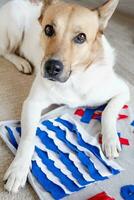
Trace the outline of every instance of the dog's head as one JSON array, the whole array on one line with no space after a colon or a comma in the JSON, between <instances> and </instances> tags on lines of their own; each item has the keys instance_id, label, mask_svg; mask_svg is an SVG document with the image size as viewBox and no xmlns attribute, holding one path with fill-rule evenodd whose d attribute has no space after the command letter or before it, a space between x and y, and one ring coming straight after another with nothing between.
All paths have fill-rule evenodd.
<instances>
[{"instance_id":1,"label":"dog's head","mask_svg":"<svg viewBox=\"0 0 134 200\"><path fill-rule=\"evenodd\" d=\"M80 5L70 4L55 0L47 0L45 7L42 12L42 15L39 20L43 29L41 39L41 43L43 47L44 51L44 57L41 68L42 76L50 80L55 81L64 82L68 80L72 73L79 71L84 71L91 66L91 64L96 61L101 51L103 51L101 42L101 38L109 20L111 17L118 3L118 0L110 0L108 1L100 7L92 10L81 6Z\"/></svg>"}]
</instances>

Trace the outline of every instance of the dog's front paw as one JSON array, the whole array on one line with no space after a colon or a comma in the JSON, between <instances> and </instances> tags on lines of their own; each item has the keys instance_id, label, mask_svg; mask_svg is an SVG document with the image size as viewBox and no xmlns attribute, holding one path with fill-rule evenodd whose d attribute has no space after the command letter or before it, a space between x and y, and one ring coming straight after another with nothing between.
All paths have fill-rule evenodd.
<instances>
[{"instance_id":1,"label":"dog's front paw","mask_svg":"<svg viewBox=\"0 0 134 200\"><path fill-rule=\"evenodd\" d=\"M102 140L102 149L108 159L113 159L119 157L119 152L121 151L121 147L120 142L118 136L114 135L111 136L103 135Z\"/></svg>"},{"instance_id":2,"label":"dog's front paw","mask_svg":"<svg viewBox=\"0 0 134 200\"><path fill-rule=\"evenodd\" d=\"M4 186L6 190L13 193L17 193L19 189L19 188L24 187L27 179L27 177L29 170L29 166L24 165L24 162L20 162L20 161L18 162L14 160L10 166L5 174L4 178L4 182L5 180L6 182L5 186Z\"/></svg>"},{"instance_id":3,"label":"dog's front paw","mask_svg":"<svg viewBox=\"0 0 134 200\"><path fill-rule=\"evenodd\" d=\"M16 60L16 66L19 71L26 74L31 74L33 70L32 67L28 61L20 57Z\"/></svg>"}]
</instances>

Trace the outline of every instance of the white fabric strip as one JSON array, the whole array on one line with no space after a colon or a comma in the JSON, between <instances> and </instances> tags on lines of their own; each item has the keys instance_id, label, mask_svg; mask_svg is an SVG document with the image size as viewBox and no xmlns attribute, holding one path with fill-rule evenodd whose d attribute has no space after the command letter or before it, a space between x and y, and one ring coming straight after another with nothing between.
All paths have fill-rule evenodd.
<instances>
[{"instance_id":1,"label":"white fabric strip","mask_svg":"<svg viewBox=\"0 0 134 200\"><path fill-rule=\"evenodd\" d=\"M63 119L67 120L75 124L77 124L77 128L81 134L82 139L87 143L94 145L100 149L100 153L101 157L106 163L114 168L119 170L123 170L123 168L121 167L115 162L111 160L108 160L104 155L102 151L98 142L96 142L96 140L91 136L90 135L88 132L83 129L82 125L78 123L70 116L69 117L67 113L66 115L63 115L62 118ZM53 120L55 124L55 122L53 119L52 122ZM86 150L84 147L85 151L86 151ZM63 125L62 127L64 127Z\"/></svg>"},{"instance_id":2,"label":"white fabric strip","mask_svg":"<svg viewBox=\"0 0 134 200\"><path fill-rule=\"evenodd\" d=\"M40 128L46 132L47 132L48 136L52 139L53 139L54 142L59 149L60 149L62 145L62 152L70 154L69 155L69 157L72 162L73 160L74 165L78 168L79 171L83 176L86 181L94 181L94 179L92 179L90 175L86 172L85 168L81 163L80 161L74 153L66 146L64 142L60 141L56 136L56 134L52 131L48 130L45 126L41 125Z\"/></svg>"},{"instance_id":3,"label":"white fabric strip","mask_svg":"<svg viewBox=\"0 0 134 200\"><path fill-rule=\"evenodd\" d=\"M55 168L56 167L61 170L62 173L64 174L77 185L79 186L77 187L82 187L78 182L72 175L71 173L67 168L60 160L56 153L46 148L45 145L44 145L40 142L38 138L37 138L36 142L36 146L42 150L46 152L47 152L49 159L50 159L54 161Z\"/></svg>"},{"instance_id":4,"label":"white fabric strip","mask_svg":"<svg viewBox=\"0 0 134 200\"><path fill-rule=\"evenodd\" d=\"M62 130L66 131L66 138L69 142L73 144L81 151L85 152L87 156L89 156L91 160L94 164L95 167L103 177L106 176L110 176L111 174L108 170L95 156L92 152L89 152L89 150L83 147L78 144L76 139L74 138L74 134L70 134L70 131L63 125L53 120L51 120L55 126L59 126ZM84 136L84 133L86 131L82 130L85 131L81 133L83 133ZM96 146L98 145L93 144ZM118 169L117 167L116 169ZM90 143L91 145L91 142ZM101 150L100 151L101 153ZM107 161L106 162L107 164Z\"/></svg>"},{"instance_id":5,"label":"white fabric strip","mask_svg":"<svg viewBox=\"0 0 134 200\"><path fill-rule=\"evenodd\" d=\"M52 172L48 170L46 166L43 164L41 160L35 152L32 159L34 161L35 160L38 166L41 170L46 176L46 177L54 183L61 187L65 192L67 194L71 194L71 192L62 184L58 178L58 177L55 176Z\"/></svg>"}]
</instances>

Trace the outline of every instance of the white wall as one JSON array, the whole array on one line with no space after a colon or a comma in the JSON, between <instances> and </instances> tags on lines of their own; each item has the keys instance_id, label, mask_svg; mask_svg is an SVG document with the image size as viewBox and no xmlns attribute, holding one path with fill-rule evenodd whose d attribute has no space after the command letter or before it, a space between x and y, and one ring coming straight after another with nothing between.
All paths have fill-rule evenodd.
<instances>
[{"instance_id":1,"label":"white wall","mask_svg":"<svg viewBox=\"0 0 134 200\"><path fill-rule=\"evenodd\" d=\"M132 15L134 15L134 0L120 0L120 7L119 5L120 10L126 13L128 13Z\"/></svg>"},{"instance_id":2,"label":"white wall","mask_svg":"<svg viewBox=\"0 0 134 200\"><path fill-rule=\"evenodd\" d=\"M9 0L0 0L0 6L7 2Z\"/></svg>"},{"instance_id":3,"label":"white wall","mask_svg":"<svg viewBox=\"0 0 134 200\"><path fill-rule=\"evenodd\" d=\"M118 10L127 14L134 15L134 0L120 0L118 8ZM108 0L72 0L77 2L78 1L82 3L83 4L87 4L95 6L101 5L103 3L107 1ZM65 0L68 1L72 1L70 0Z\"/></svg>"},{"instance_id":4,"label":"white wall","mask_svg":"<svg viewBox=\"0 0 134 200\"><path fill-rule=\"evenodd\" d=\"M128 14L134 15L134 0L120 0L119 7L119 9L120 11L125 13ZM95 6L100 4L106 1L107 0L75 0L83 3L84 3L88 4L87 3ZM5 3L9 0L0 0L0 6L4 3Z\"/></svg>"}]
</instances>

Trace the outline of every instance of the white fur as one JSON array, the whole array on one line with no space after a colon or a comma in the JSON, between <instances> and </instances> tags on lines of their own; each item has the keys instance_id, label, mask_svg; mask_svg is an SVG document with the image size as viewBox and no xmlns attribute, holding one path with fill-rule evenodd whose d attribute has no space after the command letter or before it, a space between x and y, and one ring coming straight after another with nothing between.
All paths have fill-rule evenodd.
<instances>
[{"instance_id":1,"label":"white fur","mask_svg":"<svg viewBox=\"0 0 134 200\"><path fill-rule=\"evenodd\" d=\"M43 78L39 72L33 84L33 86L29 95L23 106L22 117L22 136L18 151L16 156L14 160L5 175L5 180L7 180L5 187L8 191L17 192L19 188L24 186L25 184L31 162L31 158L33 154L34 148L34 140L37 126L39 122L42 110L46 108L52 104L66 104L71 107L84 106L88 105L92 106L96 106L101 105L108 102L102 116L102 133L103 137L102 146L103 150L108 158L117 158L121 149L118 137L117 138L116 123L117 117L119 112L123 106L129 99L129 90L127 86L122 79L119 78L115 73L113 69L114 59L113 51L105 37L103 37L102 41L104 49L104 58L100 62L93 65L85 72L72 75L69 80L65 83L52 82L48 80Z\"/></svg>"},{"instance_id":2,"label":"white fur","mask_svg":"<svg viewBox=\"0 0 134 200\"><path fill-rule=\"evenodd\" d=\"M102 146L103 150L108 158L117 158L121 149L119 141L116 130L116 122L118 114L121 109L126 102L129 101L129 90L125 82L116 75L113 69L114 63L114 53L112 48L109 44L104 36L102 38L102 43L104 50L104 55L98 63L92 64L89 69L84 72L79 72L71 75L71 76L67 82L63 83L49 81L41 76L41 72L38 72L37 76L34 82L30 93L26 101L24 102L22 114L22 119L21 123L22 127L22 136L18 150L15 158L5 175L4 180L7 180L5 187L8 191L17 192L19 188L24 186L27 178L28 173L31 163L31 159L33 154L34 148L34 143L36 128L38 125L43 109L48 108L52 104L66 104L71 107L84 106L98 106L108 102L102 116L102 133L103 137L102 142ZM40 27L34 20L32 27L25 32L25 41L22 45L21 49L22 53L26 54L32 60L33 58L32 53L32 47L36 53L35 49L37 48L33 48L34 44L32 40L36 38L38 47L40 48L39 40L39 36L41 31ZM37 26L37 32L34 31ZM40 59L42 53L40 50ZM33 62L38 64L37 60ZM32 34L29 30L33 30ZM35 52L33 55L36 57ZM14 0L15 3L18 0Z\"/></svg>"},{"instance_id":3,"label":"white fur","mask_svg":"<svg viewBox=\"0 0 134 200\"><path fill-rule=\"evenodd\" d=\"M41 28L37 20L40 15L42 6L42 3L37 0L34 0L34 4L32 1L28 0L11 0L3 6L0 10L0 56L4 57L15 65L19 71L26 73L31 73L32 69L29 63L29 60L37 69L40 64L41 60L41 53L42 49L39 45L39 41L40 37L37 35L40 33L38 33ZM19 53L20 56L15 55L16 49ZM25 57L28 61L27 61L23 58L19 56ZM34 30L32 25L34 22ZM36 50L38 47L38 51Z\"/></svg>"}]
</instances>

